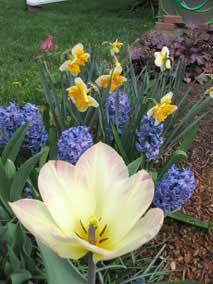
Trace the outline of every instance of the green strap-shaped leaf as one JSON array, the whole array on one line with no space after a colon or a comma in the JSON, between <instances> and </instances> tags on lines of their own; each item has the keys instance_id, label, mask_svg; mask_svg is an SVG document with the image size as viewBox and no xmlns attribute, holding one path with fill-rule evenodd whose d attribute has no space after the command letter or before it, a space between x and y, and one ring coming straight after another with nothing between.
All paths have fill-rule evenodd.
<instances>
[{"instance_id":1,"label":"green strap-shaped leaf","mask_svg":"<svg viewBox=\"0 0 213 284\"><path fill-rule=\"evenodd\" d=\"M22 284L26 283L27 280L31 279L32 276L30 272L26 270L22 269L24 270L20 270L12 274L11 274L10 278L12 282L12 284Z\"/></svg>"},{"instance_id":2,"label":"green strap-shaped leaf","mask_svg":"<svg viewBox=\"0 0 213 284\"><path fill-rule=\"evenodd\" d=\"M209 223L205 221L203 221L199 219L188 216L183 213L179 212L175 212L171 213L167 216L169 217L178 221L179 221L190 224L194 226L207 229L211 229L211 228L213 225L213 224Z\"/></svg>"},{"instance_id":3,"label":"green strap-shaped leaf","mask_svg":"<svg viewBox=\"0 0 213 284\"><path fill-rule=\"evenodd\" d=\"M47 280L48 284L57 284L61 283L66 284L87 284L87 282L69 263L66 259L61 258L58 256L44 245L41 242L37 241L39 246L45 267L47 275Z\"/></svg>"},{"instance_id":4,"label":"green strap-shaped leaf","mask_svg":"<svg viewBox=\"0 0 213 284\"><path fill-rule=\"evenodd\" d=\"M180 160L184 158L187 159L188 157L186 153L187 152L185 152L181 150L176 150L166 162L162 167L159 173L158 178L161 178L166 171L174 164L178 164L176 163L180 162Z\"/></svg>"},{"instance_id":5,"label":"green strap-shaped leaf","mask_svg":"<svg viewBox=\"0 0 213 284\"><path fill-rule=\"evenodd\" d=\"M130 176L136 173L140 167L142 163L143 159L143 156L140 156L140 157L133 161L129 164L128 163L128 168L129 174Z\"/></svg>"},{"instance_id":6,"label":"green strap-shaped leaf","mask_svg":"<svg viewBox=\"0 0 213 284\"><path fill-rule=\"evenodd\" d=\"M16 131L12 137L4 148L2 155L2 162L5 163L8 159L14 162L15 162L17 156L19 152L25 136L28 129L28 123L26 123L16 130Z\"/></svg>"},{"instance_id":7,"label":"green strap-shaped leaf","mask_svg":"<svg viewBox=\"0 0 213 284\"><path fill-rule=\"evenodd\" d=\"M22 196L22 192L27 179L38 162L43 154L43 152L40 152L25 162L19 169L16 174L16 175L13 180L10 191L10 201L15 201L21 198Z\"/></svg>"},{"instance_id":8,"label":"green strap-shaped leaf","mask_svg":"<svg viewBox=\"0 0 213 284\"><path fill-rule=\"evenodd\" d=\"M128 164L128 158L122 143L116 128L112 123L111 126L113 134L115 141L116 144L125 162Z\"/></svg>"}]
</instances>

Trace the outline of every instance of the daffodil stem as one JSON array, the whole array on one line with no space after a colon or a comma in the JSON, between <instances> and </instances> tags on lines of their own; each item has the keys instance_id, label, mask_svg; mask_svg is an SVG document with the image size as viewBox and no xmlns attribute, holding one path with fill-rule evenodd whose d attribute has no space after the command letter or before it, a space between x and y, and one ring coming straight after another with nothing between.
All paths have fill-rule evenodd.
<instances>
[{"instance_id":1,"label":"daffodil stem","mask_svg":"<svg viewBox=\"0 0 213 284\"><path fill-rule=\"evenodd\" d=\"M96 280L96 266L94 262L93 261L93 254L90 252L88 256L88 284L95 284Z\"/></svg>"}]
</instances>

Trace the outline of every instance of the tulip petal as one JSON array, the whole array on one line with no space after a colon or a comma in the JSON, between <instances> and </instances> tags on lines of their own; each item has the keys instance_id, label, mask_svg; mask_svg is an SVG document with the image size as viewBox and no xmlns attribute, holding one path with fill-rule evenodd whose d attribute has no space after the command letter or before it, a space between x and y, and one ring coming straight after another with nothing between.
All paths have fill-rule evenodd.
<instances>
[{"instance_id":1,"label":"tulip petal","mask_svg":"<svg viewBox=\"0 0 213 284\"><path fill-rule=\"evenodd\" d=\"M38 182L39 190L41 194L43 200L53 218L57 224L66 234L71 235L75 229L76 225L79 224L80 220L84 221L84 218L86 218L94 213L94 201L90 198L90 193L82 182L81 177L76 174L75 167L68 163L63 161L49 161L41 170L39 175Z\"/></svg>"},{"instance_id":2,"label":"tulip petal","mask_svg":"<svg viewBox=\"0 0 213 284\"><path fill-rule=\"evenodd\" d=\"M103 143L99 142L87 150L80 158L76 166L79 173L83 177L86 184L90 192L90 196L93 196L94 200L96 200L96 212L95 216L100 218L103 209L103 205L107 204L106 200L110 199L113 200L110 194L115 189L114 184L118 181L128 177L128 170L122 158L114 149L107 145Z\"/></svg>"},{"instance_id":3,"label":"tulip petal","mask_svg":"<svg viewBox=\"0 0 213 284\"><path fill-rule=\"evenodd\" d=\"M102 215L102 221L106 224L110 224L108 228L109 234L113 241L113 244L120 241L134 226L149 207L153 199L154 193L154 184L150 175L144 170L143 170L128 178L116 184L112 189L108 188L108 195L105 197L103 210Z\"/></svg>"},{"instance_id":4,"label":"tulip petal","mask_svg":"<svg viewBox=\"0 0 213 284\"><path fill-rule=\"evenodd\" d=\"M141 246L154 238L159 231L163 223L164 216L163 211L159 208L153 208L155 209L150 209L144 217L140 219L128 235L121 241L116 245L110 249L112 251L109 253L101 254L94 254L93 258L95 262L102 260L109 260L120 256L128 253L139 248Z\"/></svg>"},{"instance_id":5,"label":"tulip petal","mask_svg":"<svg viewBox=\"0 0 213 284\"><path fill-rule=\"evenodd\" d=\"M54 234L61 235L61 238L63 238L63 234L57 226L43 202L29 199L24 199L10 204L13 211L21 223L39 240L62 257L69 258L78 259L87 253L87 252L84 248L72 245L61 241L54 238Z\"/></svg>"}]
</instances>

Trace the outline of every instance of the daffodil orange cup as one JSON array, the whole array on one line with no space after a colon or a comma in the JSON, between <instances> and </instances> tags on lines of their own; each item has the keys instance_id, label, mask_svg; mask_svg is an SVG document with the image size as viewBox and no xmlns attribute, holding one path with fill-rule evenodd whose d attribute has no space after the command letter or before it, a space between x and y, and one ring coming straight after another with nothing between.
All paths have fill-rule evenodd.
<instances>
[{"instance_id":1,"label":"daffodil orange cup","mask_svg":"<svg viewBox=\"0 0 213 284\"><path fill-rule=\"evenodd\" d=\"M163 223L164 215L162 210L158 208L149 209L154 193L154 185L150 176L146 171L142 170L132 176L129 176L127 167L122 159L113 148L103 143L99 142L87 150L80 158L75 166L62 161L50 161L44 165L39 174L38 185L41 196L43 201L24 199L10 204L13 211L21 223L38 239L60 256L64 258L79 259L89 252L92 253L94 262L112 259L131 252L155 237L159 231ZM92 227L94 230L93 243L89 237L89 231Z\"/></svg>"}]
</instances>

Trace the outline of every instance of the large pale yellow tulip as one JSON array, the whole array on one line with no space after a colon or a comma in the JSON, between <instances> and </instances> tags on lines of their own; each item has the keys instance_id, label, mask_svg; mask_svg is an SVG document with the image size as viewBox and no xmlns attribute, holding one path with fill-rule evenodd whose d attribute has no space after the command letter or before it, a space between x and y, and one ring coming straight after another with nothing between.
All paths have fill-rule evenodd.
<instances>
[{"instance_id":1,"label":"large pale yellow tulip","mask_svg":"<svg viewBox=\"0 0 213 284\"><path fill-rule=\"evenodd\" d=\"M128 170L121 157L109 146L100 142L89 149L83 154L75 166L62 161L49 161L41 170L38 181L39 190L43 200L43 202L35 200L24 199L10 204L13 211L22 224L38 239L45 244L63 258L67 258L78 259L82 257L88 252L93 252L93 261L108 260L123 255L138 248L142 245L150 240L157 234L161 227L163 222L163 213L161 209L157 208L151 209L147 211L152 201L154 192L154 184L147 172L143 170L134 175L129 177ZM88 230L92 225L95 229L95 240L93 244L88 239Z\"/></svg>"}]
</instances>

